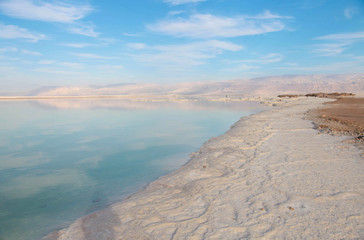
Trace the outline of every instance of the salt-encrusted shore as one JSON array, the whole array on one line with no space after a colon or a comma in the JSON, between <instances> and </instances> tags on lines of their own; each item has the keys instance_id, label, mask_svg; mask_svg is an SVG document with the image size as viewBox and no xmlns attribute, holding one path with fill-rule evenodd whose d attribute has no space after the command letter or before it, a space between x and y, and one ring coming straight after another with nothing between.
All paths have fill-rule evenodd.
<instances>
[{"instance_id":1,"label":"salt-encrusted shore","mask_svg":"<svg viewBox=\"0 0 364 240\"><path fill-rule=\"evenodd\" d=\"M311 121L304 119L304 113L308 110L320 106L326 99L299 98L294 100L284 100L275 108L242 119L232 126L227 134L208 140L187 164L178 170L151 183L147 188L123 201L112 205L105 209L79 219L67 228L49 235L45 239L162 239L342 239L361 239L364 235L364 160L359 150L344 141L346 137L341 137L322 134L315 130Z\"/></svg>"}]
</instances>

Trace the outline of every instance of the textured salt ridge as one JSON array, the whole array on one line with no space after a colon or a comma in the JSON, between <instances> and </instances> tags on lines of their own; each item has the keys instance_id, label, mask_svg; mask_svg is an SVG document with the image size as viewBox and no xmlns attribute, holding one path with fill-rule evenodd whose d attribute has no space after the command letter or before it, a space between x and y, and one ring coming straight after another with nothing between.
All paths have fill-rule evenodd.
<instances>
[{"instance_id":1,"label":"textured salt ridge","mask_svg":"<svg viewBox=\"0 0 364 240\"><path fill-rule=\"evenodd\" d=\"M242 119L238 122L224 135L211 139L203 145L187 164L178 170L153 182L144 190L119 203L79 219L67 228L49 235L46 239L227 239L358 239L364 235L364 162L358 149L343 142L344 138L321 134L312 128L312 122L303 119L304 112L319 105L325 99L299 99L299 101L290 101L283 106Z\"/></svg>"}]
</instances>

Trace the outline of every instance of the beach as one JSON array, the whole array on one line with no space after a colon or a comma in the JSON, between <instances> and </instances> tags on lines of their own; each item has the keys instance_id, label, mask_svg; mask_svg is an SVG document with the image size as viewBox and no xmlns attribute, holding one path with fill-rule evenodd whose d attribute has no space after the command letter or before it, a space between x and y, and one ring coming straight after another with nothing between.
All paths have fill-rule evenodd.
<instances>
[{"instance_id":1,"label":"beach","mask_svg":"<svg viewBox=\"0 0 364 240\"><path fill-rule=\"evenodd\" d=\"M318 98L304 98L284 99L266 103L275 106L268 110L239 120L223 135L210 139L196 152L191 154L191 160L178 170L151 183L148 187L120 202L81 218L66 228L50 234L43 239L359 239L364 236L364 162L361 150L349 142L351 136L325 134L317 130L312 120L307 118L307 111L323 107L323 103L333 100Z\"/></svg>"},{"instance_id":2,"label":"beach","mask_svg":"<svg viewBox=\"0 0 364 240\"><path fill-rule=\"evenodd\" d=\"M335 101L332 101L325 104L325 107L312 111L312 115L316 118L315 122L318 128L324 130L329 133L337 133L348 134L357 137L359 141L363 138L364 126L364 98L340 98Z\"/></svg>"}]
</instances>

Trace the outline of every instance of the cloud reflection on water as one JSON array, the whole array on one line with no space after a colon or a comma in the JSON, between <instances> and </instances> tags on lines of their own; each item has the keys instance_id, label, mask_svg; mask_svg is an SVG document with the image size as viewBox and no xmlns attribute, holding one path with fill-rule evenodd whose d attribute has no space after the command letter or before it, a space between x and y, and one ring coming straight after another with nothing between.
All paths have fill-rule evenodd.
<instances>
[{"instance_id":1,"label":"cloud reflection on water","mask_svg":"<svg viewBox=\"0 0 364 240\"><path fill-rule=\"evenodd\" d=\"M16 177L8 181L6 185L0 185L0 192L3 197L15 199L20 198L27 198L33 195L37 194L41 192L47 188L62 185L69 185L70 188L79 188L85 185L89 185L92 181L91 179L82 172L78 170L74 169L66 169L62 170L48 171L47 173L41 172L37 174L29 174Z\"/></svg>"},{"instance_id":2,"label":"cloud reflection on water","mask_svg":"<svg viewBox=\"0 0 364 240\"><path fill-rule=\"evenodd\" d=\"M19 168L24 168L31 167L39 165L46 163L50 161L50 158L46 156L46 154L42 152L34 152L36 153L32 153L25 156L17 156L20 154L10 154L1 156L0 166L0 170L10 169Z\"/></svg>"},{"instance_id":3,"label":"cloud reflection on water","mask_svg":"<svg viewBox=\"0 0 364 240\"><path fill-rule=\"evenodd\" d=\"M145 110L151 110L163 108L171 108L185 110L215 110L219 109L234 110L241 110L254 109L260 105L256 102L244 101L215 101L185 100L177 99L176 101L170 100L159 100L154 99L150 100L116 99L111 98L109 99L99 98L101 99L53 99L31 100L28 103L47 109L100 109Z\"/></svg>"}]
</instances>

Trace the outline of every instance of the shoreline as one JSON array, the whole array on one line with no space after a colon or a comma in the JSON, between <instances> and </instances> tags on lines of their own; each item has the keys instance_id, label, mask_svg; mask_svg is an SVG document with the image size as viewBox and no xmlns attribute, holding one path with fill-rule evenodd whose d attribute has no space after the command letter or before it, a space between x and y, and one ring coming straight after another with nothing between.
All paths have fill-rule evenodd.
<instances>
[{"instance_id":1,"label":"shoreline","mask_svg":"<svg viewBox=\"0 0 364 240\"><path fill-rule=\"evenodd\" d=\"M307 110L320 106L328 99L298 99L296 100L282 100L278 107L240 119L223 135L210 139L195 153L191 154L191 159L179 169L151 183L143 190L118 203L79 219L65 229L50 234L43 239L116 239L121 236L127 239L215 239L264 238L319 238L323 239L344 238L352 239L361 237L364 232L364 164L360 157L360 151L353 146L343 142L346 137L335 137L318 133L311 122L302 118Z\"/></svg>"},{"instance_id":2,"label":"shoreline","mask_svg":"<svg viewBox=\"0 0 364 240\"><path fill-rule=\"evenodd\" d=\"M32 101L55 100L118 100L122 100L134 102L191 102L202 101L211 102L231 102L229 101L237 102L256 101L266 105L272 106L278 102L282 100L278 98L271 96L272 97L251 96L233 94L229 95L98 95L76 96L0 96L0 103L3 101Z\"/></svg>"},{"instance_id":3,"label":"shoreline","mask_svg":"<svg viewBox=\"0 0 364 240\"><path fill-rule=\"evenodd\" d=\"M357 138L362 138L364 134L364 98L340 98L335 101L325 104L322 108L312 111L312 115L318 128L324 132L336 134L343 134L350 135Z\"/></svg>"},{"instance_id":4,"label":"shoreline","mask_svg":"<svg viewBox=\"0 0 364 240\"><path fill-rule=\"evenodd\" d=\"M225 99L229 96L229 99L250 99L251 97L244 95L231 94L231 95L181 95L176 94L158 95L147 95L149 94L144 95L139 95L84 95L50 96L0 96L0 100L29 100L52 99L93 99L97 98L104 99L104 98L109 99L143 99L147 98L154 99L184 99L188 100L201 99L207 99L212 98ZM255 99L260 99L260 97L252 97Z\"/></svg>"}]
</instances>

